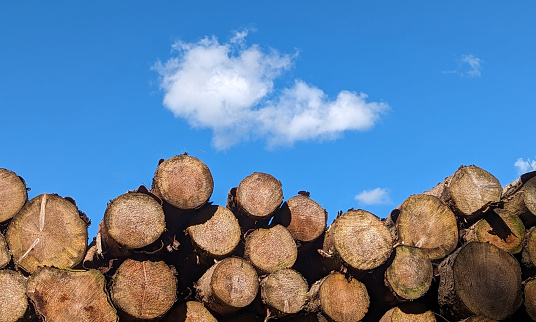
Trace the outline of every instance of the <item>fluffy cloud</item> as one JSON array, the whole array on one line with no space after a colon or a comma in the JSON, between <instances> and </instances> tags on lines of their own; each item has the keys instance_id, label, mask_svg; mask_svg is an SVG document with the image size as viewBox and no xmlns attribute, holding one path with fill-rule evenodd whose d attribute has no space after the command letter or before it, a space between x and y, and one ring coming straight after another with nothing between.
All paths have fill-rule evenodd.
<instances>
[{"instance_id":1,"label":"fluffy cloud","mask_svg":"<svg viewBox=\"0 0 536 322\"><path fill-rule=\"evenodd\" d=\"M175 116L186 119L191 126L211 129L213 133L213 145L218 149L225 149L243 140L256 139L264 139L269 146L290 145L297 141L338 138L344 131L352 130L364 131L373 127L379 118L389 107L386 103L366 102L367 94L348 91L341 91L333 101L322 90L301 80L295 80L293 87L275 90L274 83L284 72L293 66L294 55L282 54L275 50L263 50L257 45L247 46L245 39L248 31L236 32L229 42L221 44L215 37L206 37L195 43L176 42L172 47L176 56L163 63L158 61L154 67L161 75L161 87L165 93L163 103Z\"/></svg>"},{"instance_id":2,"label":"fluffy cloud","mask_svg":"<svg viewBox=\"0 0 536 322\"><path fill-rule=\"evenodd\" d=\"M445 71L443 73L453 74L457 74L461 77L473 78L480 77L481 75L483 60L471 54L466 54L461 56L461 58L457 61L458 65L458 68L453 70Z\"/></svg>"},{"instance_id":3,"label":"fluffy cloud","mask_svg":"<svg viewBox=\"0 0 536 322\"><path fill-rule=\"evenodd\" d=\"M532 160L528 159L518 158L514 164L514 165L518 172L518 174L521 174L536 170L536 160Z\"/></svg>"},{"instance_id":4,"label":"fluffy cloud","mask_svg":"<svg viewBox=\"0 0 536 322\"><path fill-rule=\"evenodd\" d=\"M370 190L366 190L362 192L355 196L355 199L361 203L361 204L368 205L390 204L391 202L388 190L384 188L377 188Z\"/></svg>"}]
</instances>

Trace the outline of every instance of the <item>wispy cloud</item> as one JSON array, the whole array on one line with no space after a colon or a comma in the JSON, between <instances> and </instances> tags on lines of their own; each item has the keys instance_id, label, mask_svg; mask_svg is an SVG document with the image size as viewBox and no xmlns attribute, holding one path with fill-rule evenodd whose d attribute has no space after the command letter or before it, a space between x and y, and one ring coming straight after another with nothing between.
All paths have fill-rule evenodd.
<instances>
[{"instance_id":1,"label":"wispy cloud","mask_svg":"<svg viewBox=\"0 0 536 322\"><path fill-rule=\"evenodd\" d=\"M390 204L391 202L388 189L382 188L377 188L370 190L365 190L354 197L360 203L366 205Z\"/></svg>"},{"instance_id":2,"label":"wispy cloud","mask_svg":"<svg viewBox=\"0 0 536 322\"><path fill-rule=\"evenodd\" d=\"M173 51L176 55L164 63L158 61L153 68L161 75L161 87L165 93L163 103L175 116L186 119L191 126L211 129L213 133L213 145L218 149L225 149L241 141L253 139L264 139L268 146L291 145L295 142L307 140L335 139L347 130L364 131L373 127L383 113L390 109L387 103L379 102L367 102L367 94L341 90L335 99L331 99L320 89L297 78L290 88L276 90L274 83L282 74L293 66L296 55L282 54L274 49L264 50L257 45L248 46L246 42L247 30L235 34L227 43L221 43L214 37L206 37L195 43L176 42L173 46Z\"/></svg>"},{"instance_id":3,"label":"wispy cloud","mask_svg":"<svg viewBox=\"0 0 536 322\"><path fill-rule=\"evenodd\" d=\"M471 54L465 54L460 57L457 61L458 66L456 69L445 71L442 73L452 74L456 74L462 77L473 78L480 77L482 70L482 66L484 62L483 60Z\"/></svg>"},{"instance_id":4,"label":"wispy cloud","mask_svg":"<svg viewBox=\"0 0 536 322\"><path fill-rule=\"evenodd\" d=\"M535 170L536 170L536 160L532 160L528 159L518 158L514 164L514 165L517 170L519 175Z\"/></svg>"}]
</instances>

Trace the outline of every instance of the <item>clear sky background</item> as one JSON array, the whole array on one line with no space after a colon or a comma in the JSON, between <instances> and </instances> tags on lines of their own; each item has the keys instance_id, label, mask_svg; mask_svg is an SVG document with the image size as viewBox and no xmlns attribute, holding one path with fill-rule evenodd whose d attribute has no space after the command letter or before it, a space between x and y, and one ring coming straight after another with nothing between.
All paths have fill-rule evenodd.
<instances>
[{"instance_id":1,"label":"clear sky background","mask_svg":"<svg viewBox=\"0 0 536 322\"><path fill-rule=\"evenodd\" d=\"M474 164L494 174L504 186L536 165L533 123L536 118L536 2L530 1L65 1L11 1L0 4L0 167L10 169L24 178L30 188L30 199L44 192L73 197L92 220L90 239L94 236L109 200L141 185L150 186L158 160L186 152L203 160L211 170L216 185L210 201L224 206L228 190L254 171L268 172L282 181L285 200L306 189L328 212L330 223L340 209L361 208L383 217L412 194L428 190L463 165Z\"/></svg>"}]
</instances>

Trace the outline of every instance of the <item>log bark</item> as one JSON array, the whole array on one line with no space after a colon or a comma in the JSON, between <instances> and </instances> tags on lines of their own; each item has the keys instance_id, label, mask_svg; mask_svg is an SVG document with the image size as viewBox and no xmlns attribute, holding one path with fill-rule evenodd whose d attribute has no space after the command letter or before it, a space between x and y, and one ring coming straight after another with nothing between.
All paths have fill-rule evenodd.
<instances>
[{"instance_id":1,"label":"log bark","mask_svg":"<svg viewBox=\"0 0 536 322\"><path fill-rule=\"evenodd\" d=\"M522 259L522 264L527 268L532 269L536 268L536 227L531 227L526 233L525 238L523 242Z\"/></svg>"},{"instance_id":2,"label":"log bark","mask_svg":"<svg viewBox=\"0 0 536 322\"><path fill-rule=\"evenodd\" d=\"M15 264L29 273L33 273L38 266L52 266L60 268L71 268L79 264L84 257L88 240L87 223L81 218L77 207L66 199L54 194L43 194L31 199L11 221L6 234L6 239Z\"/></svg>"},{"instance_id":3,"label":"log bark","mask_svg":"<svg viewBox=\"0 0 536 322\"><path fill-rule=\"evenodd\" d=\"M499 181L490 173L474 165L468 166L461 166L453 175L448 177L442 182L435 187L423 193L438 197L453 210L456 214L461 216L465 219L473 222L480 217L491 204L499 202L502 194L502 187Z\"/></svg>"},{"instance_id":4,"label":"log bark","mask_svg":"<svg viewBox=\"0 0 536 322\"><path fill-rule=\"evenodd\" d=\"M312 312L316 312L321 311L332 320L344 322L360 321L364 317L368 310L370 302L369 296L365 285L359 281L351 277L347 277L339 272L334 272L313 284L310 289L309 294L310 299L307 306L307 311Z\"/></svg>"},{"instance_id":5,"label":"log bark","mask_svg":"<svg viewBox=\"0 0 536 322\"><path fill-rule=\"evenodd\" d=\"M212 258L216 258L220 259L231 254L235 250L239 243L241 238L241 228L236 217L228 208L219 206L209 206L202 209L193 219L186 231L190 237L193 244L200 254Z\"/></svg>"},{"instance_id":6,"label":"log bark","mask_svg":"<svg viewBox=\"0 0 536 322\"><path fill-rule=\"evenodd\" d=\"M261 297L262 301L269 310L268 317L281 317L287 315L298 313L305 306L307 299L309 287L303 276L298 272L292 269L282 269L268 275L262 279L260 283Z\"/></svg>"},{"instance_id":7,"label":"log bark","mask_svg":"<svg viewBox=\"0 0 536 322\"><path fill-rule=\"evenodd\" d=\"M326 228L327 220L327 213L325 209L320 206L317 202L313 200L307 195L298 195L292 197L283 204L280 221L281 224L286 227L295 239L302 242L310 242L315 240L322 235Z\"/></svg>"},{"instance_id":8,"label":"log bark","mask_svg":"<svg viewBox=\"0 0 536 322\"><path fill-rule=\"evenodd\" d=\"M26 185L25 181L14 172L0 167L0 222L4 222L9 220L22 209L28 198Z\"/></svg>"},{"instance_id":9,"label":"log bark","mask_svg":"<svg viewBox=\"0 0 536 322\"><path fill-rule=\"evenodd\" d=\"M419 304L415 303L416 304L403 304L399 306L392 308L385 313L380 320L380 322L435 322L436 320L435 316L432 311Z\"/></svg>"},{"instance_id":10,"label":"log bark","mask_svg":"<svg viewBox=\"0 0 536 322\"><path fill-rule=\"evenodd\" d=\"M155 262L149 261L138 261L130 259L126 259L119 267L112 278L112 282L110 293L113 303L121 310L130 316L139 319L152 319L163 316L173 305L176 301L177 285L177 280L172 270L162 261Z\"/></svg>"},{"instance_id":11,"label":"log bark","mask_svg":"<svg viewBox=\"0 0 536 322\"><path fill-rule=\"evenodd\" d=\"M255 230L245 237L245 245L244 258L250 262L262 273L271 273L284 268L289 268L293 266L296 261L298 252L296 244L290 232L280 224L267 229L261 228Z\"/></svg>"},{"instance_id":12,"label":"log bark","mask_svg":"<svg viewBox=\"0 0 536 322\"><path fill-rule=\"evenodd\" d=\"M503 208L507 214L520 217L527 226L532 226L536 224L536 170L531 173L526 174L516 181L504 187L502 196Z\"/></svg>"},{"instance_id":13,"label":"log bark","mask_svg":"<svg viewBox=\"0 0 536 322\"><path fill-rule=\"evenodd\" d=\"M136 192L130 192L119 196L112 200L108 205L104 214L104 222L107 234L119 244L128 249L142 248L156 241L161 235L166 227L165 216L162 207L159 202L147 194Z\"/></svg>"},{"instance_id":14,"label":"log bark","mask_svg":"<svg viewBox=\"0 0 536 322\"><path fill-rule=\"evenodd\" d=\"M400 211L396 220L396 227L398 238L398 242L405 245L421 248L431 260L434 260L443 258L454 250L458 242L458 229L456 217L452 211L436 197L425 194L411 195L404 201L400 207Z\"/></svg>"},{"instance_id":15,"label":"log bark","mask_svg":"<svg viewBox=\"0 0 536 322\"><path fill-rule=\"evenodd\" d=\"M104 276L96 270L82 271L65 270L48 267L39 267L29 278L27 284L27 294L33 304L36 311L43 317L45 321L78 321L82 322L101 321L105 322L108 321L114 322L118 320L115 308L110 303L108 297L105 291L105 286L106 282Z\"/></svg>"},{"instance_id":16,"label":"log bark","mask_svg":"<svg viewBox=\"0 0 536 322\"><path fill-rule=\"evenodd\" d=\"M15 322L21 320L24 316L28 307L28 300L26 294L26 279L21 273L10 270L0 270L0 284L2 287L2 292L0 292L0 322Z\"/></svg>"},{"instance_id":17,"label":"log bark","mask_svg":"<svg viewBox=\"0 0 536 322\"><path fill-rule=\"evenodd\" d=\"M524 282L524 302L525 310L532 320L536 320L536 278L534 277L531 278Z\"/></svg>"},{"instance_id":18,"label":"log bark","mask_svg":"<svg viewBox=\"0 0 536 322\"><path fill-rule=\"evenodd\" d=\"M10 263L11 259L11 255L9 251L7 243L3 234L1 232L0 235L0 269L4 268L5 267Z\"/></svg>"},{"instance_id":19,"label":"log bark","mask_svg":"<svg viewBox=\"0 0 536 322\"><path fill-rule=\"evenodd\" d=\"M244 178L239 184L236 190L236 202L239 210L249 216L255 219L264 219L271 216L278 208L282 204L283 196L282 186L281 182L271 175L266 173L258 172L254 172L254 173Z\"/></svg>"},{"instance_id":20,"label":"log bark","mask_svg":"<svg viewBox=\"0 0 536 322\"><path fill-rule=\"evenodd\" d=\"M352 209L335 219L333 223L329 226L324 239L324 243L321 253L328 258L336 262L340 262L347 265L351 268L362 271L372 269L377 267L384 263L389 257L391 253L393 245L392 235L386 225L377 217L373 214L364 210L354 210Z\"/></svg>"},{"instance_id":21,"label":"log bark","mask_svg":"<svg viewBox=\"0 0 536 322\"><path fill-rule=\"evenodd\" d=\"M207 165L197 158L185 154L175 156L164 161L159 164L155 173L152 186L153 193L173 206L177 208L186 210L197 209L207 202L212 194L214 186L213 178Z\"/></svg>"},{"instance_id":22,"label":"log bark","mask_svg":"<svg viewBox=\"0 0 536 322\"><path fill-rule=\"evenodd\" d=\"M487 212L482 219L481 219L464 231L463 240L466 242L474 241L481 242L488 242L509 253L514 254L518 253L522 250L523 242L525 235L525 227L519 217L502 212L499 208L495 210Z\"/></svg>"},{"instance_id":23,"label":"log bark","mask_svg":"<svg viewBox=\"0 0 536 322\"><path fill-rule=\"evenodd\" d=\"M397 298L404 300L415 300L423 296L429 290L433 277L433 267L431 262L427 255L419 248L400 245L395 248L395 256L392 262L385 272L385 283Z\"/></svg>"},{"instance_id":24,"label":"log bark","mask_svg":"<svg viewBox=\"0 0 536 322\"><path fill-rule=\"evenodd\" d=\"M442 262L439 267L440 283L438 293L438 301L441 306L442 315L450 319L460 319L475 315L483 315L500 321L510 316L518 309L522 302L521 289L521 270L519 264L512 255L489 243L471 242L461 247Z\"/></svg>"},{"instance_id":25,"label":"log bark","mask_svg":"<svg viewBox=\"0 0 536 322\"><path fill-rule=\"evenodd\" d=\"M198 299L205 304L208 308L221 315L229 315L251 304L256 297L259 289L259 284L257 272L248 262L241 258L237 257L228 257L215 264L207 270L194 286L197 292Z\"/></svg>"}]
</instances>

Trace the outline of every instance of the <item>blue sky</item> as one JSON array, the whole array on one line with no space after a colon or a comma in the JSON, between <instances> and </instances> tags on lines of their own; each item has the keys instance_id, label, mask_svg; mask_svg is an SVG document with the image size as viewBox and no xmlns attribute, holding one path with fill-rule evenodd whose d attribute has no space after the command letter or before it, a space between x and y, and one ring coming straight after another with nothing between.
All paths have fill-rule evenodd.
<instances>
[{"instance_id":1,"label":"blue sky","mask_svg":"<svg viewBox=\"0 0 536 322\"><path fill-rule=\"evenodd\" d=\"M211 201L224 206L228 190L254 171L271 173L282 182L286 200L302 189L327 210L331 221L339 210L362 208L383 217L412 194L423 192L453 173L461 165L475 164L494 174L503 185L536 166L532 124L536 114L536 39L535 2L473 1L267 1L131 1L53 2L26 1L3 3L0 8L0 136L1 140L0 167L8 168L26 179L31 198L45 192L73 197L93 221L89 238L93 237L109 200L142 184L150 186L158 160L186 152L206 162L216 182Z\"/></svg>"}]
</instances>

